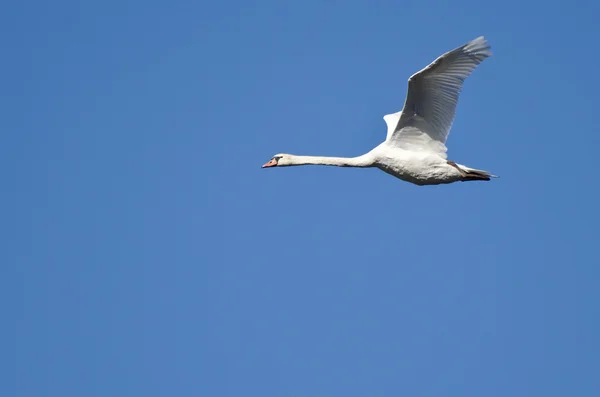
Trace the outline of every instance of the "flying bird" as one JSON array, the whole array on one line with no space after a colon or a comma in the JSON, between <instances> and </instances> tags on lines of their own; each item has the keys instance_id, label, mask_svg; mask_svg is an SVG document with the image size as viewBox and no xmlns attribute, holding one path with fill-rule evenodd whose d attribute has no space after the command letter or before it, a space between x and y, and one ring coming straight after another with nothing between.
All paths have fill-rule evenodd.
<instances>
[{"instance_id":1,"label":"flying bird","mask_svg":"<svg viewBox=\"0 0 600 397\"><path fill-rule=\"evenodd\" d=\"M495 176L486 171L467 167L447 159L446 141L453 122L460 93L465 80L481 62L492 55L487 40L482 36L440 56L425 68L411 76L408 81L408 90L402 110L396 113L384 115L383 119L387 125L387 135L385 141L361 156L348 158L342 157L304 156L280 153L273 156L262 168L308 165L319 165L368 168L375 167L404 181L418 185L432 185L447 184L459 181L488 181Z\"/></svg>"}]
</instances>

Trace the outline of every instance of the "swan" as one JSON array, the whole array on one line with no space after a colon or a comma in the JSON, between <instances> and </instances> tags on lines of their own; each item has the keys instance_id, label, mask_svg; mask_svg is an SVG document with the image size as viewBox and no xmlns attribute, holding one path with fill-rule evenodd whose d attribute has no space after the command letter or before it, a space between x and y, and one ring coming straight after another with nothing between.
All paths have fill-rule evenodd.
<instances>
[{"instance_id":1,"label":"swan","mask_svg":"<svg viewBox=\"0 0 600 397\"><path fill-rule=\"evenodd\" d=\"M464 81L480 63L492 55L489 44L484 37L480 36L463 45L443 54L423 69L410 76L404 105L401 111L383 116L388 129L385 141L361 156L348 158L342 157L304 156L281 153L273 156L262 168L272 168L305 165L319 165L349 167L375 167L402 180L419 186L447 184L459 181L488 181L495 176L486 171L467 167L447 159L447 148L445 144L453 122L460 93Z\"/></svg>"}]
</instances>

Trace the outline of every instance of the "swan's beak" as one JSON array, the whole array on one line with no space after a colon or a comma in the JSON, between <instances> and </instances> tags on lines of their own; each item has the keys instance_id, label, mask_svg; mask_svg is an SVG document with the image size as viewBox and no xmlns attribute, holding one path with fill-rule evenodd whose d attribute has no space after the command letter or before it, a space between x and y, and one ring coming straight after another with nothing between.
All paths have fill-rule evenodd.
<instances>
[{"instance_id":1,"label":"swan's beak","mask_svg":"<svg viewBox=\"0 0 600 397\"><path fill-rule=\"evenodd\" d=\"M262 165L261 169L262 168L272 167L277 165L277 161L275 159L271 159L270 161L263 165Z\"/></svg>"}]
</instances>

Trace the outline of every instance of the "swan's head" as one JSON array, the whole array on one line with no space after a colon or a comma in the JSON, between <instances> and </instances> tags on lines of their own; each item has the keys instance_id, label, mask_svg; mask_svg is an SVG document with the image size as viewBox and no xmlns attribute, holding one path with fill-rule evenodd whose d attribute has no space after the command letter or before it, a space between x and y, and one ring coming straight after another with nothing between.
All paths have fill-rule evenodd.
<instances>
[{"instance_id":1,"label":"swan's head","mask_svg":"<svg viewBox=\"0 0 600 397\"><path fill-rule=\"evenodd\" d=\"M263 165L261 168L265 168L279 166L288 166L293 164L292 160L290 155L286 154L278 154L274 156L273 156L270 161Z\"/></svg>"}]
</instances>

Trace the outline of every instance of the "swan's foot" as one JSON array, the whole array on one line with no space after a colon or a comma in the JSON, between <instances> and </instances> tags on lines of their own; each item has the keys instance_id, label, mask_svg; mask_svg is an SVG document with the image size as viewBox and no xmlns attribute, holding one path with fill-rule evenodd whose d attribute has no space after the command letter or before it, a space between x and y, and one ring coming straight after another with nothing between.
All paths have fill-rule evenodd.
<instances>
[{"instance_id":1,"label":"swan's foot","mask_svg":"<svg viewBox=\"0 0 600 397\"><path fill-rule=\"evenodd\" d=\"M455 168L460 172L462 177L466 177L467 175L467 173L459 167L458 167L456 163L450 160L447 160L447 164Z\"/></svg>"}]
</instances>

